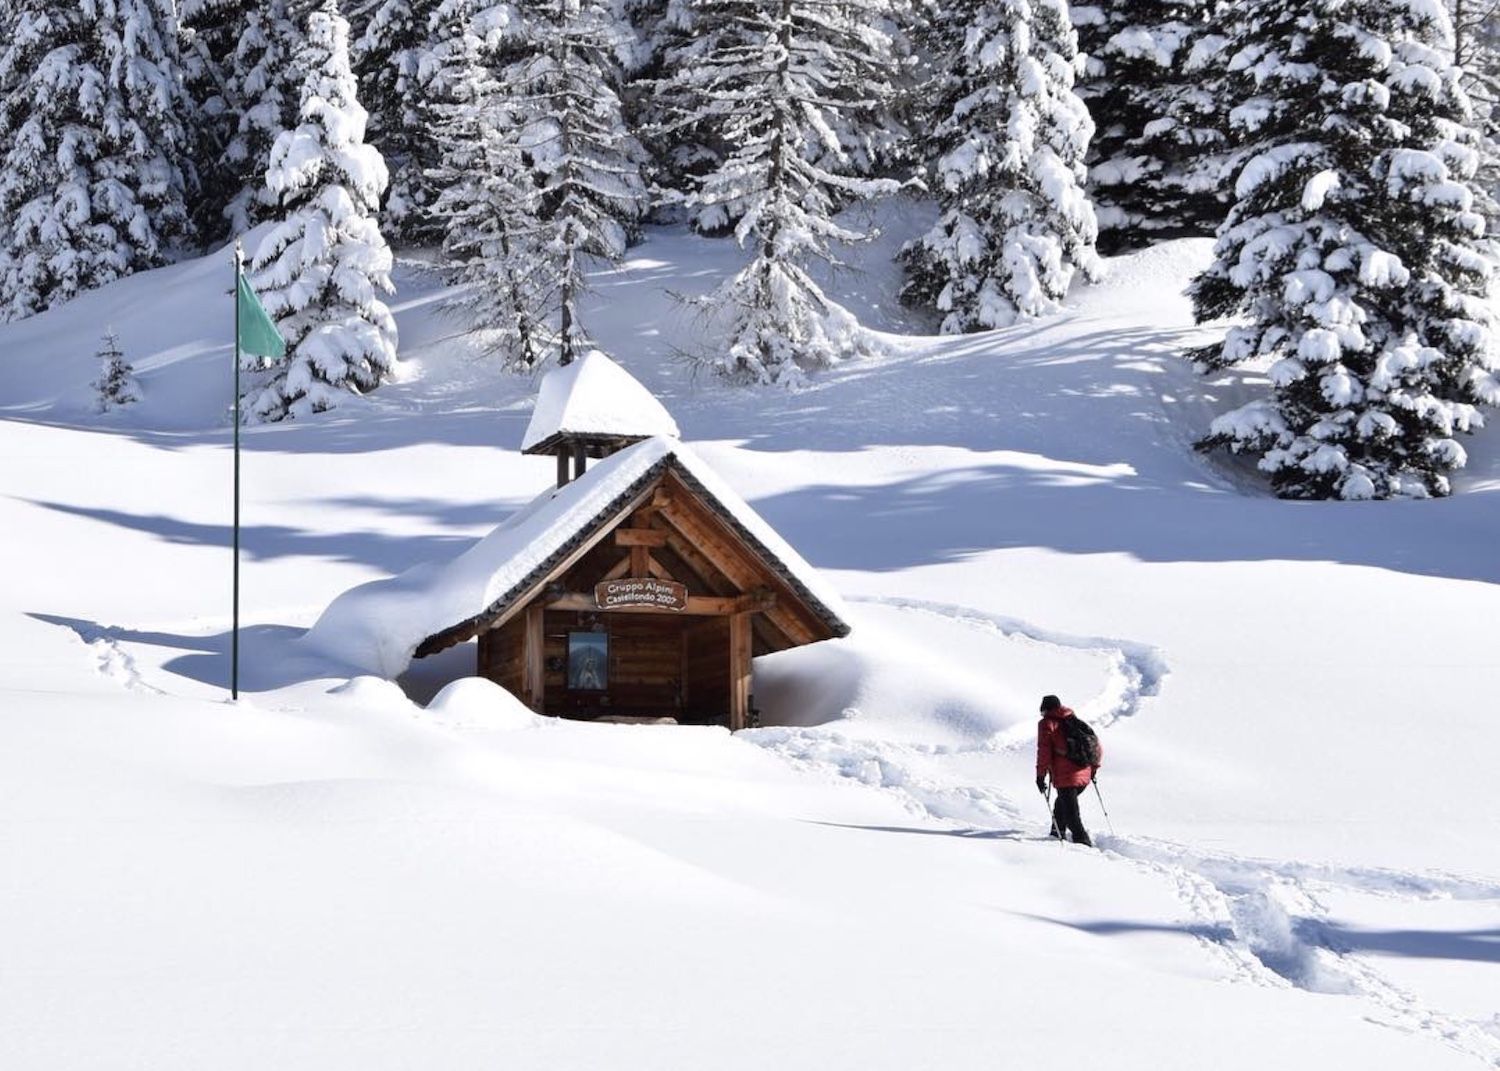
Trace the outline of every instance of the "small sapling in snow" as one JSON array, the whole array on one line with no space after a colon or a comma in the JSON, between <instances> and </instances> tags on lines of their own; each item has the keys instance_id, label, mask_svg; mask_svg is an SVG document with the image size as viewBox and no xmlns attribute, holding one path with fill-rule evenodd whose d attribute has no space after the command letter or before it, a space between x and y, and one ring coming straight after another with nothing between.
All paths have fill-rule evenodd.
<instances>
[{"instance_id":1,"label":"small sapling in snow","mask_svg":"<svg viewBox=\"0 0 1500 1071\"><path fill-rule=\"evenodd\" d=\"M133 374L133 367L126 360L120 346L117 334L112 330L106 330L100 350L96 351L101 363L100 377L91 384L98 393L98 409L101 413L117 407L140 401L142 397L140 386Z\"/></svg>"}]
</instances>

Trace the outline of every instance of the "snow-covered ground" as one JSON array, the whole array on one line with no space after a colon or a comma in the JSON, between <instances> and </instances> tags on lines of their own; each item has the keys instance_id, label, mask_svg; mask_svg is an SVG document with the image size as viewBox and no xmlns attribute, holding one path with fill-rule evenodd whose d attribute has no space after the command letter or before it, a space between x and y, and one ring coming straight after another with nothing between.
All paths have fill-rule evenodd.
<instances>
[{"instance_id":1,"label":"snow-covered ground","mask_svg":"<svg viewBox=\"0 0 1500 1071\"><path fill-rule=\"evenodd\" d=\"M228 704L230 263L221 255L134 277L0 333L0 1068L993 1068L1056 1064L1060 1051L1105 1068L1500 1067L1500 822L1488 766L1500 749L1500 433L1477 437L1456 496L1433 503L1295 504L1266 496L1250 472L1192 452L1192 438L1254 383L1200 380L1177 356L1197 332L1180 291L1208 248L1189 240L1112 261L1109 281L1077 292L1065 316L987 335L935 340L896 303L888 250L925 221L912 209L835 289L891 342L887 355L819 376L800 393L734 390L692 372L695 324L668 295L709 289L736 256L726 244L655 230L623 269L598 276L592 329L666 404L695 449L841 591L856 624L852 637L758 662L759 731L588 725L537 720L479 681L453 684L424 709L392 685L314 658L296 640L334 596L479 537L552 479L552 461L517 454L536 384L495 372L436 311L440 290L416 262L398 269L402 381L316 420L246 432L243 699ZM1056 691L1103 731L1110 826L1091 797L1084 814L1104 851L1051 844L1030 771L1036 701ZM101 417L89 405L99 335L108 324L139 371L147 401ZM460 648L407 682L423 701L463 672Z\"/></svg>"}]
</instances>

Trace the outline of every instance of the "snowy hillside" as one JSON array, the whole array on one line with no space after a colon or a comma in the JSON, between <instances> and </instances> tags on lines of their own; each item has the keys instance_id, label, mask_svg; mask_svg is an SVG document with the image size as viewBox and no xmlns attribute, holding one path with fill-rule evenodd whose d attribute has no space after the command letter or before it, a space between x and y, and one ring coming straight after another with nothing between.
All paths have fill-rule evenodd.
<instances>
[{"instance_id":1,"label":"snowy hillside","mask_svg":"<svg viewBox=\"0 0 1500 1071\"><path fill-rule=\"evenodd\" d=\"M0 331L0 814L0 1066L20 1068L993 1068L1056 1063L1062 1029L1076 1030L1079 1058L1101 1068L1500 1067L1500 820L1486 766L1499 747L1500 430L1476 436L1452 498L1433 502L1291 503L1268 496L1254 472L1191 450L1210 419L1255 391L1255 379L1197 377L1179 352L1212 334L1193 327L1182 287L1208 259L1208 242L1185 240L1109 261L1106 281L1076 289L1062 316L992 333L937 339L896 302L890 252L932 220L904 205L856 270L825 281L885 341L885 353L814 378L806 391L738 390L693 370L697 325L671 295L707 292L737 264L731 245L657 228L620 269L595 275L589 322L600 343L659 396L698 452L837 588L852 609L853 636L759 661L755 687L768 727L749 731L543 722L463 672L472 647L447 652L398 687L313 657L298 638L338 593L468 544L552 481L552 460L518 454L536 383L500 373L436 311L441 291L416 259L397 262L398 381L324 416L245 433L244 698L228 704L231 267L227 253L131 277ZM1102 730L1109 823L1091 796L1083 812L1103 851L1051 844L1031 771L1038 697L1054 691ZM136 368L146 400L99 416L88 386L106 325Z\"/></svg>"}]
</instances>

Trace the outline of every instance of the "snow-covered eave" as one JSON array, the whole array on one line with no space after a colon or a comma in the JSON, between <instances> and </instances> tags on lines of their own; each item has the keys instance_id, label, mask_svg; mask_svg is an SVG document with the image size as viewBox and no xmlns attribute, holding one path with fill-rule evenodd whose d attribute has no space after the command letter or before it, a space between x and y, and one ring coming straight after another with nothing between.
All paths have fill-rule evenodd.
<instances>
[{"instance_id":1,"label":"snow-covered eave","mask_svg":"<svg viewBox=\"0 0 1500 1071\"><path fill-rule=\"evenodd\" d=\"M689 486L720 520L798 596L827 629L832 639L850 634L841 599L817 577L812 567L774 532L758 514L679 443L658 437L647 442L672 442L669 450L521 579L483 611L425 638L415 649L412 657L424 657L464 641L502 621L515 609L531 601L567 559L580 549L597 543L633 511L636 501L651 491L669 471ZM579 479L588 480L594 470Z\"/></svg>"},{"instance_id":2,"label":"snow-covered eave","mask_svg":"<svg viewBox=\"0 0 1500 1071\"><path fill-rule=\"evenodd\" d=\"M562 444L582 443L586 446L618 447L632 445L650 437L645 435L633 434L583 433L564 431L558 431L543 439L522 449L522 453L530 455L545 455L555 453Z\"/></svg>"},{"instance_id":3,"label":"snow-covered eave","mask_svg":"<svg viewBox=\"0 0 1500 1071\"><path fill-rule=\"evenodd\" d=\"M698 493L702 500L711 505L721 520L796 593L835 638L847 636L851 632L843 600L825 580L736 493L697 457L683 450L673 454L668 461L676 476Z\"/></svg>"},{"instance_id":4,"label":"snow-covered eave","mask_svg":"<svg viewBox=\"0 0 1500 1071\"><path fill-rule=\"evenodd\" d=\"M569 441L630 442L654 437L675 438L680 434L677 424L662 404L642 384L601 351L591 350L570 364L553 369L543 378L533 413L523 436L522 451L526 453L549 452L544 445Z\"/></svg>"},{"instance_id":5,"label":"snow-covered eave","mask_svg":"<svg viewBox=\"0 0 1500 1071\"><path fill-rule=\"evenodd\" d=\"M600 461L579 478L559 488L549 488L490 533L453 558L426 563L393 577L359 586L334 599L307 635L307 642L329 656L390 679L405 671L413 658L434 653L500 623L537 595L542 586L626 519L669 473L699 500L754 555L800 604L821 639L848 635L847 615L839 595L723 480L675 438L657 437L640 442Z\"/></svg>"},{"instance_id":6,"label":"snow-covered eave","mask_svg":"<svg viewBox=\"0 0 1500 1071\"><path fill-rule=\"evenodd\" d=\"M652 465L545 557L527 574L477 614L426 637L415 648L412 657L424 657L466 640L497 623L513 608L529 600L567 558L582 546L594 543L623 521L633 500L642 497L653 487L665 470L670 454ZM584 484L599 470L595 468L567 486L575 488Z\"/></svg>"}]
</instances>

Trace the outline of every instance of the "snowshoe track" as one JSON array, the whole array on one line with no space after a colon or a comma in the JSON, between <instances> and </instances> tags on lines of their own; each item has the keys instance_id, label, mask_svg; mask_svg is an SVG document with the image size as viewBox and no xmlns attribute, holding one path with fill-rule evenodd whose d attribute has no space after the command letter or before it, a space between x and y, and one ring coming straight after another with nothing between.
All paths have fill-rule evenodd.
<instances>
[{"instance_id":1,"label":"snowshoe track","mask_svg":"<svg viewBox=\"0 0 1500 1071\"><path fill-rule=\"evenodd\" d=\"M1223 853L1203 853L1162 840L1111 836L1100 838L1107 854L1117 855L1176 880L1185 905L1228 952L1249 967L1239 975L1262 984L1286 984L1309 992L1355 996L1374 1007L1371 1020L1400 1031L1433 1037L1489 1067L1500 1067L1500 1038L1494 1026L1438 1011L1384 977L1371 963L1340 942L1327 924L1327 910L1319 895L1337 887L1407 900L1438 898L1500 900L1500 885L1458 876L1251 859Z\"/></svg>"},{"instance_id":2,"label":"snowshoe track","mask_svg":"<svg viewBox=\"0 0 1500 1071\"><path fill-rule=\"evenodd\" d=\"M1104 726L1137 713L1143 700L1158 694L1171 669L1161 651L1149 645L1106 637L1069 634L1037 626L1017 618L994 614L961 605L894 597L854 596L848 601L889 607L938 617L1006 638L1019 637L1039 643L1105 655L1109 661L1109 682L1104 692L1090 701L1090 721Z\"/></svg>"},{"instance_id":3,"label":"snowshoe track","mask_svg":"<svg viewBox=\"0 0 1500 1071\"><path fill-rule=\"evenodd\" d=\"M1371 1022L1438 1041L1491 1068L1500 1068L1500 1017L1488 1024L1441 1012L1395 984L1337 940L1320 895L1338 887L1405 900L1444 898L1500 901L1500 884L1453 875L1264 860L1196 850L1161 839L1100 835L1103 858L1146 869L1168 884L1182 902L1198 940L1238 982L1353 997L1369 1005ZM809 728L768 728L744 735L797 767L896 794L913 814L946 824L963 823L998 840L1027 840L1017 829L1041 825L1040 818L1008 792L944 771L945 760L1014 748L1032 739L1004 733L972 747L939 747L866 740L841 732L836 724ZM1105 690L1091 701L1091 719L1102 727L1139 712L1143 700L1157 694L1170 671L1163 653L1147 645L1108 638L1069 635L963 606L898 598L856 597L850 600L936 616L1000 635L1107 654L1112 664Z\"/></svg>"},{"instance_id":4,"label":"snowshoe track","mask_svg":"<svg viewBox=\"0 0 1500 1071\"><path fill-rule=\"evenodd\" d=\"M1180 900L1198 942L1236 982L1354 997L1370 1006L1369 1020L1408 1033L1430 1036L1492 1068L1500 1068L1500 1019L1491 1025L1444 1013L1384 977L1370 962L1339 943L1326 924L1327 913L1319 892L1340 887L1406 900L1438 898L1500 900L1500 885L1458 876L1251 859L1223 853L1203 853L1169 841L1096 834L1104 859L1145 869L1167 884ZM895 794L914 815L950 826L964 825L982 839L1025 841L1042 825L1037 808L1023 808L1014 795L988 785L943 778L942 760L979 750L909 746L855 739L830 727L756 730L744 735L801 769Z\"/></svg>"},{"instance_id":5,"label":"snowshoe track","mask_svg":"<svg viewBox=\"0 0 1500 1071\"><path fill-rule=\"evenodd\" d=\"M102 626L73 626L73 631L89 648L95 659L97 673L129 690L158 695L166 694L145 681L134 657L122 647L116 635L116 630Z\"/></svg>"}]
</instances>

